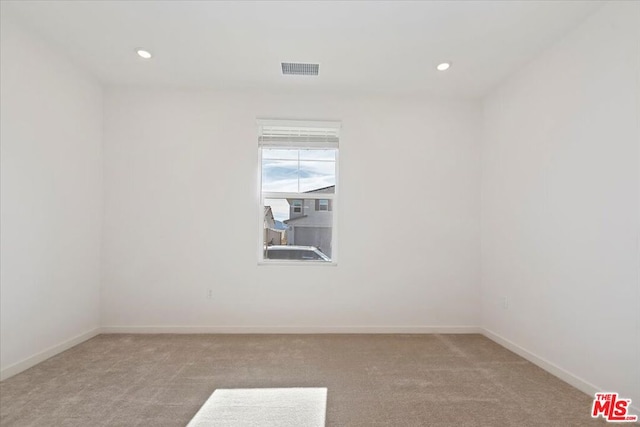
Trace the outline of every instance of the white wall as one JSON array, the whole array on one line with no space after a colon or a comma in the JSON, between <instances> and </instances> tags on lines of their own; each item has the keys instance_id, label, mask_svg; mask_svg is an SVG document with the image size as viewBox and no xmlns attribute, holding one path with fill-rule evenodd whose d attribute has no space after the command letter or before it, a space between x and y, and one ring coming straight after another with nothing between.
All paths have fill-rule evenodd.
<instances>
[{"instance_id":1,"label":"white wall","mask_svg":"<svg viewBox=\"0 0 640 427\"><path fill-rule=\"evenodd\" d=\"M75 338L99 327L100 234L102 211L102 98L100 86L40 40L16 25L3 9L1 27L0 109L1 133L1 220L0 340L2 376L10 375L18 363L20 370L52 353L47 351L73 342Z\"/></svg>"},{"instance_id":2,"label":"white wall","mask_svg":"<svg viewBox=\"0 0 640 427\"><path fill-rule=\"evenodd\" d=\"M610 4L485 99L482 160L479 139L482 122L479 105L466 102L352 95L314 95L110 88L105 94L103 134L102 95L99 85L36 38L2 18L1 75L2 204L1 351L2 371L104 325L107 330L144 330L182 327L186 330L282 330L287 327L303 331L434 330L478 325L600 390L613 390L640 402L640 284L639 280L640 164L640 87L638 3ZM342 120L343 134L340 157L339 266L257 266L257 158L255 121L256 117ZM384 242L370 230L387 229ZM104 185L101 141L104 135Z\"/></svg>"},{"instance_id":3,"label":"white wall","mask_svg":"<svg viewBox=\"0 0 640 427\"><path fill-rule=\"evenodd\" d=\"M514 76L486 99L482 164L482 322L484 327L600 390L616 391L638 403L640 399L640 326L639 239L640 47L640 2L609 3L577 29ZM508 310L502 307L503 296L508 297Z\"/></svg>"},{"instance_id":4,"label":"white wall","mask_svg":"<svg viewBox=\"0 0 640 427\"><path fill-rule=\"evenodd\" d=\"M240 93L168 90L160 91L123 88L105 92L105 206L102 309L104 327L172 326L221 328L228 327L263 328L293 327L308 331L346 328L478 326L479 322L479 153L480 105L415 99L319 95ZM342 119L343 127L340 157L339 266L257 266L257 147L255 118ZM213 289L213 300L206 299L208 287ZM380 227L386 231L385 239L378 238Z\"/></svg>"}]
</instances>

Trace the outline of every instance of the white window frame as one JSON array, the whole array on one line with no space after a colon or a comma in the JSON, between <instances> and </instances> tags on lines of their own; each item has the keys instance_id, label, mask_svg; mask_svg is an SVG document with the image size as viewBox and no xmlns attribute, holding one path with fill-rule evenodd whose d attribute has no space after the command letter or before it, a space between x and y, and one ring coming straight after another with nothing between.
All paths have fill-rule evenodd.
<instances>
[{"instance_id":1,"label":"white window frame","mask_svg":"<svg viewBox=\"0 0 640 427\"><path fill-rule=\"evenodd\" d=\"M327 266L338 266L338 221L339 165L339 142L334 136L338 136L341 126L341 122L335 121L313 121L257 119L259 141L258 146L258 172L257 176L258 202L258 232L257 253L258 265ZM280 260L264 259L264 203L265 199L290 199L309 200L324 199L331 200L332 208L332 215L331 262ZM335 193L262 192L262 148L285 149L336 149L335 166ZM288 140L284 138L265 142L259 139L263 132L263 127L273 127L271 126L298 128L327 129L331 135L324 142L322 136L310 138L306 141L302 138Z\"/></svg>"}]
</instances>

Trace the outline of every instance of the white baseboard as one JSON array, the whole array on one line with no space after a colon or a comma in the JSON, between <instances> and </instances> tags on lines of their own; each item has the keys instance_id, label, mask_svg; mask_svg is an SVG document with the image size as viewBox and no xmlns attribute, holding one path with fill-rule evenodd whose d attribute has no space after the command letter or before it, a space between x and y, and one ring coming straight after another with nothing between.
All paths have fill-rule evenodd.
<instances>
[{"instance_id":1,"label":"white baseboard","mask_svg":"<svg viewBox=\"0 0 640 427\"><path fill-rule=\"evenodd\" d=\"M73 347L98 335L101 333L101 328L96 328L72 338L25 359L0 370L0 381L4 380L30 368L56 355Z\"/></svg>"},{"instance_id":2,"label":"white baseboard","mask_svg":"<svg viewBox=\"0 0 640 427\"><path fill-rule=\"evenodd\" d=\"M602 389L587 381L569 372L549 361L529 351L507 339L487 329L483 329L482 334L493 341L513 352L578 389L591 396L597 392L601 392Z\"/></svg>"},{"instance_id":3,"label":"white baseboard","mask_svg":"<svg viewBox=\"0 0 640 427\"><path fill-rule=\"evenodd\" d=\"M527 360L560 379L592 397L598 392L603 392L612 391L597 386L571 373L549 361L537 355L507 339L485 328L480 328L483 335L493 341L517 354ZM630 406L630 414L640 414L640 402L635 402L635 405Z\"/></svg>"},{"instance_id":4,"label":"white baseboard","mask_svg":"<svg viewBox=\"0 0 640 427\"><path fill-rule=\"evenodd\" d=\"M481 328L474 326L107 326L100 329L102 333L120 334L124 333L139 334L474 334L481 333Z\"/></svg>"}]
</instances>

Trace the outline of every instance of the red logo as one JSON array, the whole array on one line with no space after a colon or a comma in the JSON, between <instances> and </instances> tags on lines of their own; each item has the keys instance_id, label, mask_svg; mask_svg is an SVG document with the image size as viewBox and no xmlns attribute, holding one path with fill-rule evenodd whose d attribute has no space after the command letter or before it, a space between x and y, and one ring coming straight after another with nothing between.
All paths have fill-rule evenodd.
<instances>
[{"instance_id":1,"label":"red logo","mask_svg":"<svg viewBox=\"0 0 640 427\"><path fill-rule=\"evenodd\" d=\"M631 399L626 399L618 398L618 393L596 393L593 403L591 416L593 418L597 418L601 416L609 422L635 422L639 418L635 415L627 415L627 411L631 404Z\"/></svg>"}]
</instances>

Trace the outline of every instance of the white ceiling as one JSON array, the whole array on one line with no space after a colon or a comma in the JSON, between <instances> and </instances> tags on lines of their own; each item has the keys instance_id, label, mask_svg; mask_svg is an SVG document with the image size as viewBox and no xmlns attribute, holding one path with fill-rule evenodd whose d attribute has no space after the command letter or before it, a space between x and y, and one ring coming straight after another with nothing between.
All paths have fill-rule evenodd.
<instances>
[{"instance_id":1,"label":"white ceiling","mask_svg":"<svg viewBox=\"0 0 640 427\"><path fill-rule=\"evenodd\" d=\"M503 79L573 28L602 4L595 1L549 1L303 2L121 1L3 1L2 11L6 18L17 19L66 51L71 58L91 71L105 84L122 85L278 89L399 93L420 93L461 97L481 97ZM281 76L281 61L320 63L320 77ZM155 58L147 62L135 56L135 47L144 47L154 53ZM446 73L435 71L435 66L446 59L454 63Z\"/></svg>"}]
</instances>

